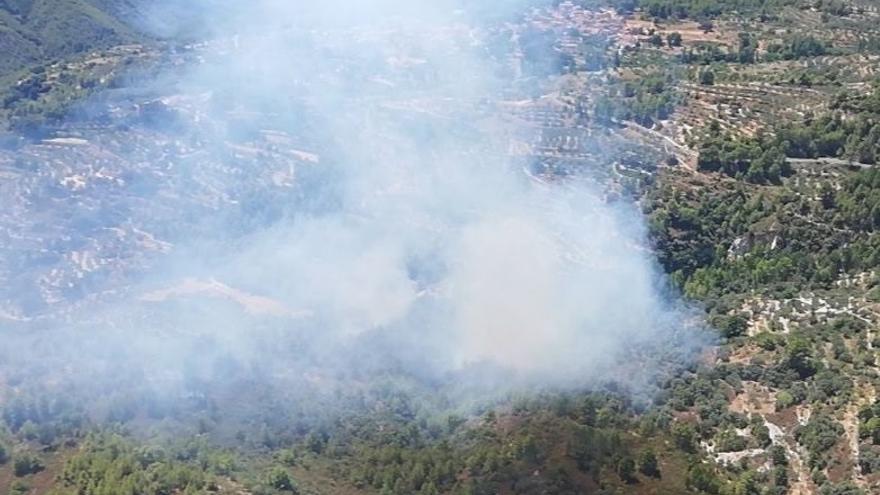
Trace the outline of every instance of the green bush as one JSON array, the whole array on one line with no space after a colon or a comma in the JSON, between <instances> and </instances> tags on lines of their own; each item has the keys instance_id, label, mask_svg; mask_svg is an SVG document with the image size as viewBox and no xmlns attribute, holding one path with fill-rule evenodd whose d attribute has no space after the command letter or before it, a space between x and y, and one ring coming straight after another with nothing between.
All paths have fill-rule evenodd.
<instances>
[{"instance_id":1,"label":"green bush","mask_svg":"<svg viewBox=\"0 0 880 495\"><path fill-rule=\"evenodd\" d=\"M38 457L28 452L23 452L14 456L13 465L13 469L15 476L22 477L42 471L45 467Z\"/></svg>"},{"instance_id":2,"label":"green bush","mask_svg":"<svg viewBox=\"0 0 880 495\"><path fill-rule=\"evenodd\" d=\"M658 461L655 452L651 449L642 451L639 457L638 467L640 472L646 476L660 478L660 471Z\"/></svg>"},{"instance_id":3,"label":"green bush","mask_svg":"<svg viewBox=\"0 0 880 495\"><path fill-rule=\"evenodd\" d=\"M298 493L295 487L293 480L287 471L287 470L279 466L274 466L267 471L264 476L264 483L275 489L289 492Z\"/></svg>"}]
</instances>

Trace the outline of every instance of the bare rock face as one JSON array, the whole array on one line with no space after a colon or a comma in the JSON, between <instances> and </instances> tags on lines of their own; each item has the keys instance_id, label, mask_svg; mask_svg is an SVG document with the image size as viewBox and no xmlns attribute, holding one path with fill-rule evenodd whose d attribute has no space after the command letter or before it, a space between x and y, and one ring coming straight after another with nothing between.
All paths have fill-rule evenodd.
<instances>
[{"instance_id":1,"label":"bare rock face","mask_svg":"<svg viewBox=\"0 0 880 495\"><path fill-rule=\"evenodd\" d=\"M735 259L743 256L752 250L753 244L753 238L751 234L748 234L743 236L738 237L733 241L728 249L728 259Z\"/></svg>"},{"instance_id":2,"label":"bare rock face","mask_svg":"<svg viewBox=\"0 0 880 495\"><path fill-rule=\"evenodd\" d=\"M735 259L745 256L757 246L763 246L770 250L774 250L783 248L785 244L785 239L774 229L758 233L750 232L738 237L732 242L727 251L728 259Z\"/></svg>"}]
</instances>

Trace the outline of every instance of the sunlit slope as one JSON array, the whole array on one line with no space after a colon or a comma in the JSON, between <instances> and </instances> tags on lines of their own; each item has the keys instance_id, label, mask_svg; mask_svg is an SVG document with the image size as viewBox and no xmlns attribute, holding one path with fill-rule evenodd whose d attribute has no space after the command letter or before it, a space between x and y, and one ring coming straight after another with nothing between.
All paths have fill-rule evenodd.
<instances>
[{"instance_id":1,"label":"sunlit slope","mask_svg":"<svg viewBox=\"0 0 880 495\"><path fill-rule=\"evenodd\" d=\"M127 18L136 10L131 2L100 0L93 1L79 0L5 0L0 3L0 72L6 73L32 65L44 64L49 61L97 48L137 41L140 37L136 30L122 19Z\"/></svg>"}]
</instances>

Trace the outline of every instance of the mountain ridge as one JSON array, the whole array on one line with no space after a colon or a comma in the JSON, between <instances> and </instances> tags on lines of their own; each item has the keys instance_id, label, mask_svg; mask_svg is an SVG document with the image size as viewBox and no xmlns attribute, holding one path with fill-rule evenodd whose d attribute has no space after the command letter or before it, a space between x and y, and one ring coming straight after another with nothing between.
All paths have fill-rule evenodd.
<instances>
[{"instance_id":1,"label":"mountain ridge","mask_svg":"<svg viewBox=\"0 0 880 495\"><path fill-rule=\"evenodd\" d=\"M127 1L114 1L66 0L62 1L40 0L20 1L6 0L0 4L0 54L0 73L6 73L64 58L98 48L143 41L146 37L138 28L126 20L138 11L137 6Z\"/></svg>"}]
</instances>

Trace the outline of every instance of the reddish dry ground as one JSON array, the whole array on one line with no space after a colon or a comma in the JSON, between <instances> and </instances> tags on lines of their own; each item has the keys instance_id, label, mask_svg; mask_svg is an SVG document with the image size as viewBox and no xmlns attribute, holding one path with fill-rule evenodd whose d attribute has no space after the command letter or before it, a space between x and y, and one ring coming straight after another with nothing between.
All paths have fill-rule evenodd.
<instances>
[{"instance_id":1,"label":"reddish dry ground","mask_svg":"<svg viewBox=\"0 0 880 495\"><path fill-rule=\"evenodd\" d=\"M747 364L751 363L753 357L761 351L757 346L751 345L745 345L745 346L738 348L729 355L728 360L731 364Z\"/></svg>"},{"instance_id":2,"label":"reddish dry ground","mask_svg":"<svg viewBox=\"0 0 880 495\"><path fill-rule=\"evenodd\" d=\"M775 413L776 405L776 396L775 392L766 387L754 382L743 382L743 392L736 395L732 400L729 409L734 412L745 414L757 414L766 417Z\"/></svg>"},{"instance_id":3,"label":"reddish dry ground","mask_svg":"<svg viewBox=\"0 0 880 495\"><path fill-rule=\"evenodd\" d=\"M791 407L766 415L767 419L787 431L795 428L799 425L796 407Z\"/></svg>"},{"instance_id":4,"label":"reddish dry ground","mask_svg":"<svg viewBox=\"0 0 880 495\"><path fill-rule=\"evenodd\" d=\"M849 445L847 440L844 435L833 447L829 456L830 461L826 471L829 480L836 483L852 480L854 465L851 458Z\"/></svg>"},{"instance_id":5,"label":"reddish dry ground","mask_svg":"<svg viewBox=\"0 0 880 495\"><path fill-rule=\"evenodd\" d=\"M809 469L805 461L806 454L794 439L793 433L799 425L799 407L792 407L780 411L776 411L776 391L755 382L743 382L741 392L728 394L730 410L738 413L761 417L770 424L767 426L780 430L778 436L772 434L775 442L785 448L789 459L790 471L789 475L791 482L788 495L815 495L818 489L812 481ZM842 437L839 443L835 446L834 457L842 460L836 465L832 465L828 473L832 480L847 480L854 469L849 452L850 448L846 437ZM748 353L742 353L739 358L743 360Z\"/></svg>"},{"instance_id":6,"label":"reddish dry ground","mask_svg":"<svg viewBox=\"0 0 880 495\"><path fill-rule=\"evenodd\" d=\"M796 406L766 416L767 420L780 427L785 433L785 445L789 453L791 486L788 495L813 495L818 493L818 489L812 481L809 470L804 457L803 450L796 444L792 433L799 425L799 413L804 413L804 407ZM797 457L792 457L792 449L796 450Z\"/></svg>"},{"instance_id":7,"label":"reddish dry ground","mask_svg":"<svg viewBox=\"0 0 880 495\"><path fill-rule=\"evenodd\" d=\"M49 492L55 485L56 477L62 472L65 462L75 451L71 449L66 449L60 451L43 455L41 457L45 465L45 469L35 474L19 478L14 475L11 460L0 468L0 493L10 493L12 484L16 481L21 481L27 485L30 489L26 495L43 495Z\"/></svg>"},{"instance_id":8,"label":"reddish dry ground","mask_svg":"<svg viewBox=\"0 0 880 495\"><path fill-rule=\"evenodd\" d=\"M676 422L681 422L695 424L699 423L699 415L694 411L673 411L672 415Z\"/></svg>"}]
</instances>

